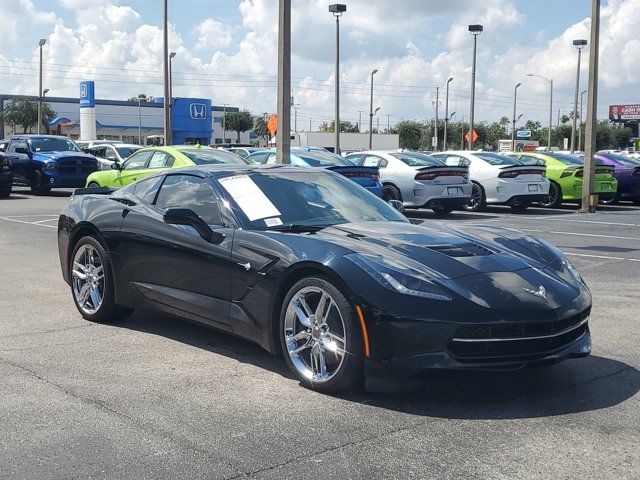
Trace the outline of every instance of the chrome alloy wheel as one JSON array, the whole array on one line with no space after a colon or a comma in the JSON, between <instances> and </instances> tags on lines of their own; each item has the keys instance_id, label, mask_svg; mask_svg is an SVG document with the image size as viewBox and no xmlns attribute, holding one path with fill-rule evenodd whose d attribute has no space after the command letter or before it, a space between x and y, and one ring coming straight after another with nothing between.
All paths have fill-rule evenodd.
<instances>
[{"instance_id":1,"label":"chrome alloy wheel","mask_svg":"<svg viewBox=\"0 0 640 480\"><path fill-rule=\"evenodd\" d=\"M472 187L472 191L470 199L465 205L465 209L472 211L478 208L482 201L482 191L480 186L474 183Z\"/></svg>"},{"instance_id":2,"label":"chrome alloy wheel","mask_svg":"<svg viewBox=\"0 0 640 480\"><path fill-rule=\"evenodd\" d=\"M85 244L78 249L73 259L72 274L72 283L74 295L77 303L81 310L87 314L94 314L99 309L103 302L105 285L104 270L99 254L93 246L89 244Z\"/></svg>"},{"instance_id":3,"label":"chrome alloy wheel","mask_svg":"<svg viewBox=\"0 0 640 480\"><path fill-rule=\"evenodd\" d=\"M292 297L287 307L284 320L284 332L286 345L291 361L298 372L310 381L318 383L326 382L335 376L341 367L346 353L345 326L343 317L335 301L328 292L319 287L309 286L301 289Z\"/></svg>"}]
</instances>

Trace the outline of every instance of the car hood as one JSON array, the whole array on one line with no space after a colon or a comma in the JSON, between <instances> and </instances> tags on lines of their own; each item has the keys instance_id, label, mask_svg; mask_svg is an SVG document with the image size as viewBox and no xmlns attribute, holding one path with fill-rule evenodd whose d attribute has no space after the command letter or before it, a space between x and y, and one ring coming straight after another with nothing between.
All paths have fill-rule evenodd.
<instances>
[{"instance_id":1,"label":"car hood","mask_svg":"<svg viewBox=\"0 0 640 480\"><path fill-rule=\"evenodd\" d=\"M66 158L85 158L95 160L94 156L83 152L63 151L50 151L46 152L35 152L32 157L37 160L48 161L55 161Z\"/></svg>"},{"instance_id":2,"label":"car hood","mask_svg":"<svg viewBox=\"0 0 640 480\"><path fill-rule=\"evenodd\" d=\"M316 234L320 238L337 244L356 253L373 255L411 266L418 266L436 283L482 306L494 308L531 308L531 302L539 300L531 293L544 286L548 296L540 307L547 309L565 305L577 297L583 288L571 275L556 252L536 238L514 230L484 226L466 226L453 228L436 222L422 225L394 222L367 222L340 225L322 230Z\"/></svg>"}]
</instances>

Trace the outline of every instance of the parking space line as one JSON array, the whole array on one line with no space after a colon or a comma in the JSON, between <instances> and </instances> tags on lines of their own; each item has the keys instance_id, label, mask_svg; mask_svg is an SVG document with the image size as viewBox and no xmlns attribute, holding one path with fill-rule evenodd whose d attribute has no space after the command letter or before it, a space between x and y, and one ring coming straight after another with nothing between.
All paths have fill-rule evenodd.
<instances>
[{"instance_id":1,"label":"parking space line","mask_svg":"<svg viewBox=\"0 0 640 480\"><path fill-rule=\"evenodd\" d=\"M565 218L562 218L562 216L551 216L549 217L519 217L525 220L544 220L542 219L559 220L575 223L595 224L608 225L627 226L636 227L640 227L640 224L627 223L611 222L605 222L585 220L573 220Z\"/></svg>"},{"instance_id":2,"label":"parking space line","mask_svg":"<svg viewBox=\"0 0 640 480\"><path fill-rule=\"evenodd\" d=\"M52 217L54 218L50 218L41 220L39 220L31 222L30 223L36 224L40 224L46 222L57 221L58 219L58 217Z\"/></svg>"},{"instance_id":3,"label":"parking space line","mask_svg":"<svg viewBox=\"0 0 640 480\"><path fill-rule=\"evenodd\" d=\"M2 217L7 219L9 218L13 218L34 217L54 217L58 218L59 214L28 214L24 215L9 215Z\"/></svg>"},{"instance_id":4,"label":"parking space line","mask_svg":"<svg viewBox=\"0 0 640 480\"><path fill-rule=\"evenodd\" d=\"M566 255L582 257L602 259L613 260L629 261L634 262L640 262L640 259L627 258L623 257L605 256L601 255L583 254L568 252L564 251L562 252Z\"/></svg>"},{"instance_id":5,"label":"parking space line","mask_svg":"<svg viewBox=\"0 0 640 480\"><path fill-rule=\"evenodd\" d=\"M582 233L568 232L564 232L544 230L530 229L519 228L517 229L526 232L543 233L570 236L580 236L589 237L604 238L626 240L631 240L640 241L639 237L617 236L610 235L592 234Z\"/></svg>"},{"instance_id":6,"label":"parking space line","mask_svg":"<svg viewBox=\"0 0 640 480\"><path fill-rule=\"evenodd\" d=\"M57 228L57 225L50 225L33 222L25 221L13 218L1 217L0 216L0 220L12 221L13 222L25 224L38 226L52 228Z\"/></svg>"}]
</instances>

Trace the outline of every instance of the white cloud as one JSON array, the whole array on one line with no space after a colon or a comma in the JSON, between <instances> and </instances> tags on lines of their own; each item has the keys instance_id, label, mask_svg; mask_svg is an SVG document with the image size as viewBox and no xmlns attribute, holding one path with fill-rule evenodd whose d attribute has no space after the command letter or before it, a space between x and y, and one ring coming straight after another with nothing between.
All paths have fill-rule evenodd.
<instances>
[{"instance_id":1,"label":"white cloud","mask_svg":"<svg viewBox=\"0 0 640 480\"><path fill-rule=\"evenodd\" d=\"M232 42L233 27L222 23L212 18L207 18L200 23L196 28L198 34L198 38L196 46L197 49L215 49L228 47Z\"/></svg>"}]
</instances>

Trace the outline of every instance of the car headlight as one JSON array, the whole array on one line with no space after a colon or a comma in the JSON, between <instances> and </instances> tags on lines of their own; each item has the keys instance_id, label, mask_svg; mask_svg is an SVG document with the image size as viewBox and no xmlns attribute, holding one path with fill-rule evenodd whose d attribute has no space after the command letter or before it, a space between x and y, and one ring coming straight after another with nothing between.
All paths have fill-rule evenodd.
<instances>
[{"instance_id":1,"label":"car headlight","mask_svg":"<svg viewBox=\"0 0 640 480\"><path fill-rule=\"evenodd\" d=\"M434 300L450 301L453 299L448 295L437 285L428 278L426 274L408 266L397 263L381 256L365 254L349 254L344 257L355 264L376 280L384 287L395 292L412 296Z\"/></svg>"},{"instance_id":2,"label":"car headlight","mask_svg":"<svg viewBox=\"0 0 640 480\"><path fill-rule=\"evenodd\" d=\"M586 285L579 272L578 271L567 258L563 252L556 247L550 243L541 239L537 240L550 250L560 259L561 263L566 270L568 270L574 280L579 284Z\"/></svg>"},{"instance_id":3,"label":"car headlight","mask_svg":"<svg viewBox=\"0 0 640 480\"><path fill-rule=\"evenodd\" d=\"M49 162L45 164L43 168L45 169L43 170L55 170L56 168L56 163L54 162Z\"/></svg>"}]
</instances>

